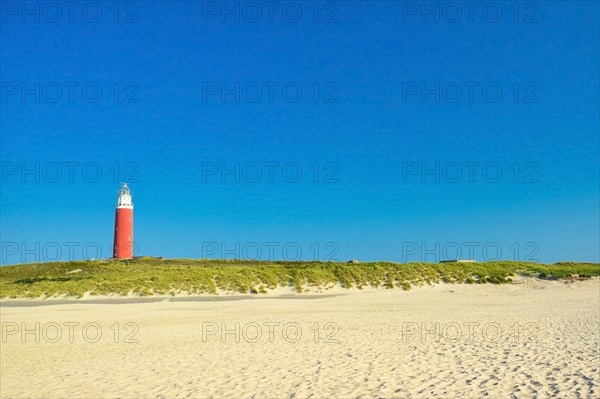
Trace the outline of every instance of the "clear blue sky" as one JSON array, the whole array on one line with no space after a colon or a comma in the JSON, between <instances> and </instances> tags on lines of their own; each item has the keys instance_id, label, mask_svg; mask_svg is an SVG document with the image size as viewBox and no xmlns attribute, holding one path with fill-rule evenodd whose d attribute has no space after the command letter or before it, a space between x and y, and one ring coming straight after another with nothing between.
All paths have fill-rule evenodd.
<instances>
[{"instance_id":1,"label":"clear blue sky","mask_svg":"<svg viewBox=\"0 0 600 399\"><path fill-rule=\"evenodd\" d=\"M495 257L495 248L502 249L501 259L599 261L599 108L599 2L558 2L499 2L501 17L495 22L495 9L475 8L471 19L463 2L458 23L451 20L458 14L445 3L427 2L440 16L423 13L422 4L385 1L321 3L317 19L313 2L300 2L270 11L264 2L251 10L242 3L228 3L235 14L221 13L222 2L140 2L112 7L113 2L101 3L102 16L95 22L95 8L68 10L54 10L34 1L29 12L14 2L2 2L1 51L1 150L2 166L1 215L2 265L53 259L58 244L64 260L70 257L65 243L78 242L73 258L84 258L82 246L96 242L108 258L113 237L114 209L119 180L133 180L135 238L140 254L170 257L245 257L256 257L255 244L262 248L262 258L296 258L294 247L302 249L302 259L429 260L460 256L482 260ZM234 169L239 162L241 176L206 174L216 166ZM440 167L439 183L434 174L419 175L423 168L432 169ZM238 82L240 101L220 89L234 90ZM272 183L265 163L276 163ZM257 164L261 165L262 178L252 183ZM73 182L64 163L75 163ZM297 165L303 173L298 182L292 183ZM463 176L454 183L457 164ZM95 167L100 167L103 176L95 180ZM93 103L98 86L103 96ZM303 96L292 101L299 86ZM467 165L475 165L472 180ZM320 173L314 182L315 162ZM115 162L121 175L114 176ZM503 92L495 101L497 87Z\"/></svg>"}]
</instances>

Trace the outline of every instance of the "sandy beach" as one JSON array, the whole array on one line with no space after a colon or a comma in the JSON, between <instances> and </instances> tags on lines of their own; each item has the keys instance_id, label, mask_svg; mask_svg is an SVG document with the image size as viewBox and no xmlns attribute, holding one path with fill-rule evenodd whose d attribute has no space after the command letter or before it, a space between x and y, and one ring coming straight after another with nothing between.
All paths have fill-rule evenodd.
<instances>
[{"instance_id":1,"label":"sandy beach","mask_svg":"<svg viewBox=\"0 0 600 399\"><path fill-rule=\"evenodd\" d=\"M284 290L261 297L166 298L112 299L80 301L3 301L1 308L2 333L0 394L2 398L85 398L175 397L180 398L436 398L597 398L599 393L600 280L596 278L581 282L552 282L528 279L514 285L441 285L417 288L410 291L377 289L351 290L335 288L322 294L290 294Z\"/></svg>"}]
</instances>

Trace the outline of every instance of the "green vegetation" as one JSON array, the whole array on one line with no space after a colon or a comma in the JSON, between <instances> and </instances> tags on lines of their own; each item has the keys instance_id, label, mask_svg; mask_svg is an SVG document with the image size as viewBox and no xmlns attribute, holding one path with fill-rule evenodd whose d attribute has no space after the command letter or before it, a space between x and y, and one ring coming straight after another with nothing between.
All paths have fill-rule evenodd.
<instances>
[{"instance_id":1,"label":"green vegetation","mask_svg":"<svg viewBox=\"0 0 600 399\"><path fill-rule=\"evenodd\" d=\"M338 283L347 288L353 287L362 288L366 286L408 289L415 286L440 282L478 284L484 283L503 284L512 282L512 275L529 276L545 279L583 279L600 275L600 264L588 263L559 263L550 265L533 263L503 261L479 263L412 263L402 264L387 262L358 263L354 264L326 262L286 262L171 259L163 260L147 258L129 260L78 261L68 262L37 263L0 267L0 298L34 297L60 295L81 296L87 292L96 295L116 294L125 295L132 293L143 295L188 293L192 294L215 293L221 290L261 295L278 286L292 286L300 293L307 287L326 287Z\"/></svg>"}]
</instances>

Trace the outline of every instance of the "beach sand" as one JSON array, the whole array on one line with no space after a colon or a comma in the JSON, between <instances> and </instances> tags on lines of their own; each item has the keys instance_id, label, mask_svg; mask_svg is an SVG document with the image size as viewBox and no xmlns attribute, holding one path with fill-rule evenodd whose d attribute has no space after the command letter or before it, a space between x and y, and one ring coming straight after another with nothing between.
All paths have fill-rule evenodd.
<instances>
[{"instance_id":1,"label":"beach sand","mask_svg":"<svg viewBox=\"0 0 600 399\"><path fill-rule=\"evenodd\" d=\"M372 397L399 398L547 398L597 398L599 394L600 279L566 283L526 279L515 285L443 285L416 288L410 291L377 289L347 290L337 287L321 295L287 295L285 289L259 297L180 298L176 300L115 299L81 302L2 301L0 313L2 325L0 397L80 398L186 397L195 398L341 398Z\"/></svg>"}]
</instances>

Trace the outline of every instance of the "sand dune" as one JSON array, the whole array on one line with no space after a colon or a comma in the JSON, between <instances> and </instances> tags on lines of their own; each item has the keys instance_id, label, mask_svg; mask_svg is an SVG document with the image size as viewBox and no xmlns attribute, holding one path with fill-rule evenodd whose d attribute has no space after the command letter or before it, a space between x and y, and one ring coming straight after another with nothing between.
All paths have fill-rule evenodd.
<instances>
[{"instance_id":1,"label":"sand dune","mask_svg":"<svg viewBox=\"0 0 600 399\"><path fill-rule=\"evenodd\" d=\"M3 301L1 311L2 329L0 397L72 397L309 398L344 398L367 397L404 398L534 398L597 398L599 388L600 282L597 278L583 282L566 283L526 280L521 285L443 285L406 290L333 290L323 297L276 297L218 301L179 301L111 303L58 303L47 306L13 306Z\"/></svg>"}]
</instances>

